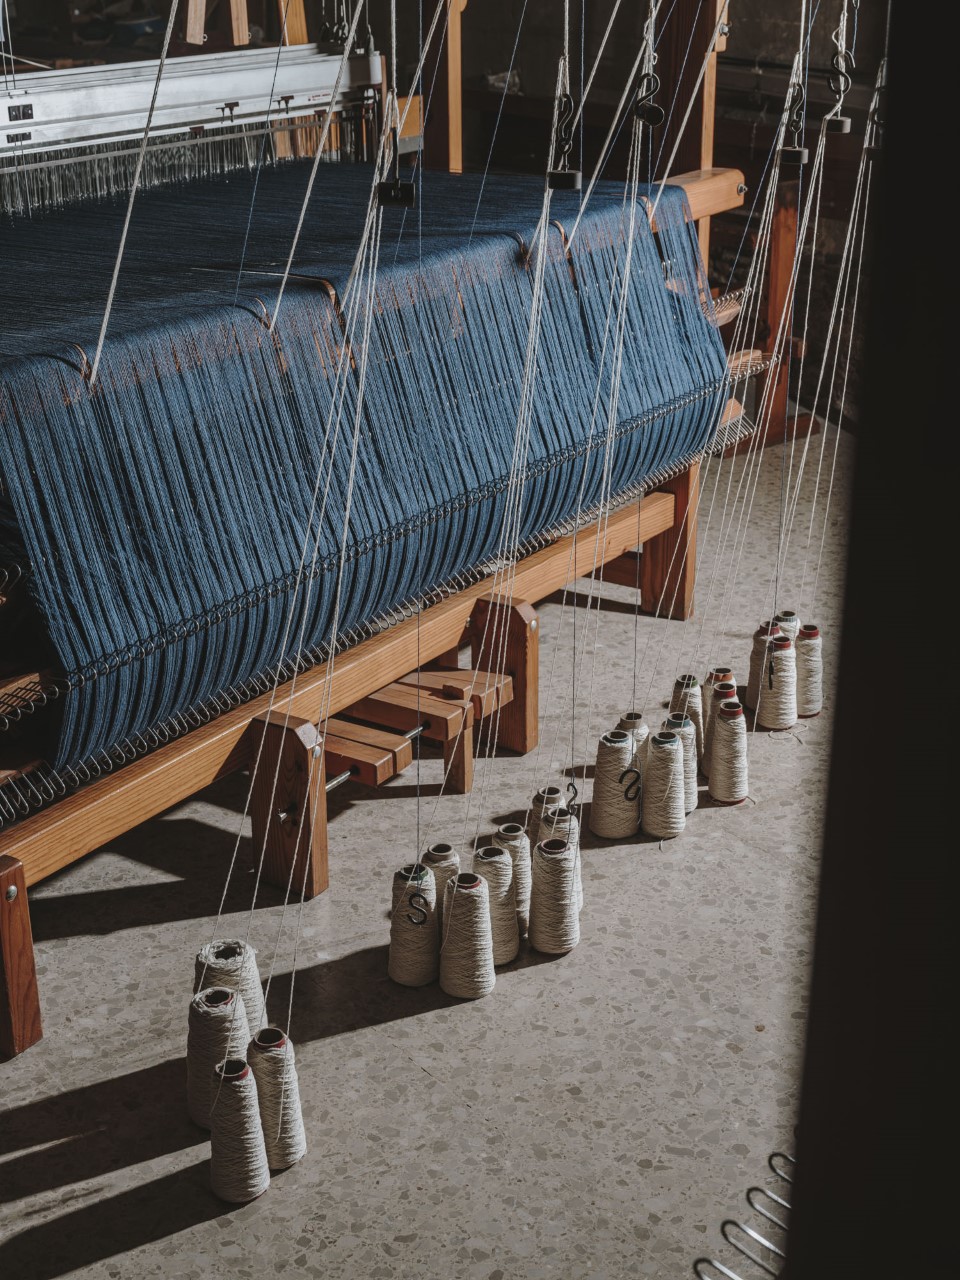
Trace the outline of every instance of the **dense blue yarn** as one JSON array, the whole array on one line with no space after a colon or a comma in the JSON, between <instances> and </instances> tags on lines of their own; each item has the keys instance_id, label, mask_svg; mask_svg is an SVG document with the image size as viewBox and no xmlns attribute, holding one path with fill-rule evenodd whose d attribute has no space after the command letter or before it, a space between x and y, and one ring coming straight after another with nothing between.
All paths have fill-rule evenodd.
<instances>
[{"instance_id":1,"label":"dense blue yarn","mask_svg":"<svg viewBox=\"0 0 960 1280\"><path fill-rule=\"evenodd\" d=\"M245 272L233 306L250 182L236 177L139 197L98 384L90 392L74 343L92 355L122 215L120 207L80 208L18 222L3 233L2 304L10 323L0 343L0 559L22 563L69 685L51 757L59 767L80 761L289 659L299 646L314 649L329 638L357 395L357 369L350 365L338 394L335 375L345 342L341 318L322 279L342 294L355 253L372 174L361 165L322 169L275 334L266 327L305 183L301 165L262 173ZM497 551L504 523L533 284L516 237L529 245L543 199L539 179L489 179L473 240L466 242L480 179L428 174L424 181L422 242L415 233L418 214L385 214L340 619L342 632L481 564ZM601 501L611 359L603 337L622 282L623 187L598 188L567 259L560 227L548 233L543 322L519 530L521 543ZM702 448L717 425L725 373L724 350L701 305L702 265L681 192L667 188L659 202L657 238L642 217L636 238L609 492L615 494ZM316 475L333 472L310 583L294 587ZM568 229L576 216L576 197L556 193L551 214ZM338 432L323 440L333 395L344 396ZM347 336L358 351L363 317Z\"/></svg>"}]
</instances>

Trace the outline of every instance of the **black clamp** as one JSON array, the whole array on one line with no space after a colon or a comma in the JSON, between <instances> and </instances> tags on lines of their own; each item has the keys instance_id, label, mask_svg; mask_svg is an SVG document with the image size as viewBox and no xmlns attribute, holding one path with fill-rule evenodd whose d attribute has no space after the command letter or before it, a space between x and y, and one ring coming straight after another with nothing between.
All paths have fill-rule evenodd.
<instances>
[{"instance_id":1,"label":"black clamp","mask_svg":"<svg viewBox=\"0 0 960 1280\"><path fill-rule=\"evenodd\" d=\"M378 204L382 207L398 207L407 209L414 208L416 203L416 189L414 181L401 181L399 165L399 139L397 130L395 126L392 130L392 144L393 150L392 175L387 179L377 184L377 194Z\"/></svg>"},{"instance_id":2,"label":"black clamp","mask_svg":"<svg viewBox=\"0 0 960 1280\"><path fill-rule=\"evenodd\" d=\"M786 164L801 166L809 161L809 150L800 144L804 119L805 90L799 81L795 81L791 88L791 98L788 107L788 120L787 127L792 135L792 145L781 147L781 161Z\"/></svg>"},{"instance_id":3,"label":"black clamp","mask_svg":"<svg viewBox=\"0 0 960 1280\"><path fill-rule=\"evenodd\" d=\"M575 113L573 98L570 94L563 94L558 97L556 134L554 151L558 159L558 167L548 171L547 179L548 187L553 190L581 191L582 175L580 170L569 169L569 156L573 146L573 124Z\"/></svg>"},{"instance_id":4,"label":"black clamp","mask_svg":"<svg viewBox=\"0 0 960 1280\"><path fill-rule=\"evenodd\" d=\"M633 109L635 117L642 123L646 124L651 128L656 128L664 122L665 116L664 108L652 101L662 85L659 78L653 70L642 74L638 87L637 94Z\"/></svg>"}]
</instances>

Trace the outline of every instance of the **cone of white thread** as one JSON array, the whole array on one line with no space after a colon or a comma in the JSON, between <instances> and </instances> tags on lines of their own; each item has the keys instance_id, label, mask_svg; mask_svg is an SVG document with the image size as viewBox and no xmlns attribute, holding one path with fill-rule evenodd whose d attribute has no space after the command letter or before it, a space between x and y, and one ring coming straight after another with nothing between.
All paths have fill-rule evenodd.
<instances>
[{"instance_id":1,"label":"cone of white thread","mask_svg":"<svg viewBox=\"0 0 960 1280\"><path fill-rule=\"evenodd\" d=\"M709 778L712 767L712 754L713 738L717 713L722 702L727 699L736 698L738 688L732 678L728 680L719 680L711 685L710 706L710 714L706 721L704 753L700 767L704 776Z\"/></svg>"},{"instance_id":2,"label":"cone of white thread","mask_svg":"<svg viewBox=\"0 0 960 1280\"><path fill-rule=\"evenodd\" d=\"M761 681L756 712L756 723L758 728L777 731L789 730L797 721L797 678L795 649L788 636L781 634L769 642L765 664L764 677Z\"/></svg>"},{"instance_id":3,"label":"cone of white thread","mask_svg":"<svg viewBox=\"0 0 960 1280\"><path fill-rule=\"evenodd\" d=\"M280 1028L269 1026L261 1029L249 1044L248 1061L256 1079L259 1111L268 1165L273 1172L286 1169L299 1161L305 1153L307 1146L293 1044Z\"/></svg>"},{"instance_id":4,"label":"cone of white thread","mask_svg":"<svg viewBox=\"0 0 960 1280\"><path fill-rule=\"evenodd\" d=\"M227 1059L216 1066L213 1071L211 1118L211 1186L216 1196L229 1203L243 1204L253 1200L265 1192L271 1181L259 1111L257 1086L253 1072L242 1057Z\"/></svg>"},{"instance_id":5,"label":"cone of white thread","mask_svg":"<svg viewBox=\"0 0 960 1280\"><path fill-rule=\"evenodd\" d=\"M486 880L469 871L449 880L446 887L443 910L445 924L440 956L440 986L448 995L468 999L482 998L493 990L496 982L493 953L493 940L489 906L489 894Z\"/></svg>"},{"instance_id":6,"label":"cone of white thread","mask_svg":"<svg viewBox=\"0 0 960 1280\"><path fill-rule=\"evenodd\" d=\"M797 711L800 718L816 717L822 709L823 702L822 683L822 637L816 624L804 624L799 631L796 644L797 694Z\"/></svg>"},{"instance_id":7,"label":"cone of white thread","mask_svg":"<svg viewBox=\"0 0 960 1280\"><path fill-rule=\"evenodd\" d=\"M489 845L478 849L474 859L474 871L487 882L489 908L492 932L494 965L499 966L512 962L518 954L520 939L517 917L513 859L508 851L496 845Z\"/></svg>"},{"instance_id":8,"label":"cone of white thread","mask_svg":"<svg viewBox=\"0 0 960 1280\"><path fill-rule=\"evenodd\" d=\"M208 987L192 998L188 1014L187 1066L187 1087L188 1109L191 1119L203 1128L210 1128L211 1087L214 1067L226 1058L243 1056L249 1034L247 1017L240 994L227 987Z\"/></svg>"},{"instance_id":9,"label":"cone of white thread","mask_svg":"<svg viewBox=\"0 0 960 1280\"><path fill-rule=\"evenodd\" d=\"M778 623L771 620L763 623L753 634L748 680L745 701L747 708L755 712L758 704L761 683L767 651L768 642L781 633Z\"/></svg>"},{"instance_id":10,"label":"cone of white thread","mask_svg":"<svg viewBox=\"0 0 960 1280\"><path fill-rule=\"evenodd\" d=\"M639 826L640 812L640 788L634 765L637 743L632 733L625 730L612 730L599 739L589 820L591 832L605 839L625 839L635 834Z\"/></svg>"},{"instance_id":11,"label":"cone of white thread","mask_svg":"<svg viewBox=\"0 0 960 1280\"><path fill-rule=\"evenodd\" d=\"M541 820L544 808L557 807L562 804L563 796L561 790L555 786L547 786L539 789L532 799L526 831L531 845L531 849L535 849L541 838L540 833Z\"/></svg>"},{"instance_id":12,"label":"cone of white thread","mask_svg":"<svg viewBox=\"0 0 960 1280\"><path fill-rule=\"evenodd\" d=\"M532 864L533 873L529 941L535 949L546 954L563 954L573 949L580 941L579 910L576 903L576 851L563 839L551 839L538 845L533 853Z\"/></svg>"},{"instance_id":13,"label":"cone of white thread","mask_svg":"<svg viewBox=\"0 0 960 1280\"><path fill-rule=\"evenodd\" d=\"M563 804L544 809L541 817L538 844L551 839L560 839L569 844L574 851L574 864L577 910L582 910L583 902L582 871L582 857L579 837L580 833L578 817Z\"/></svg>"},{"instance_id":14,"label":"cone of white thread","mask_svg":"<svg viewBox=\"0 0 960 1280\"><path fill-rule=\"evenodd\" d=\"M662 731L650 737L641 809L641 828L646 835L659 839L678 837L685 827L684 761L682 744L677 734L669 731Z\"/></svg>"},{"instance_id":15,"label":"cone of white thread","mask_svg":"<svg viewBox=\"0 0 960 1280\"><path fill-rule=\"evenodd\" d=\"M702 686L702 700L704 735L703 750L701 754L700 765L701 771L706 775L708 771L707 765L709 728L714 708L713 690L715 685L719 683L734 683L734 677L731 668L727 666L714 666L707 674Z\"/></svg>"},{"instance_id":16,"label":"cone of white thread","mask_svg":"<svg viewBox=\"0 0 960 1280\"><path fill-rule=\"evenodd\" d=\"M421 863L405 865L394 874L392 885L392 901L388 977L402 985L416 988L436 981L439 974L439 935L436 905L436 884L432 870Z\"/></svg>"},{"instance_id":17,"label":"cone of white thread","mask_svg":"<svg viewBox=\"0 0 960 1280\"><path fill-rule=\"evenodd\" d=\"M697 776L698 774L695 727L689 716L679 711L669 713L662 729L677 733L681 742L683 753L684 785L684 803L685 813L689 814L697 807L698 799Z\"/></svg>"},{"instance_id":18,"label":"cone of white thread","mask_svg":"<svg viewBox=\"0 0 960 1280\"><path fill-rule=\"evenodd\" d=\"M265 1022L265 1008L262 986L254 948L247 943L236 939L213 940L202 948L196 956L194 992L211 986L224 987L239 991L242 997L248 1023L248 1040Z\"/></svg>"},{"instance_id":19,"label":"cone of white thread","mask_svg":"<svg viewBox=\"0 0 960 1280\"><path fill-rule=\"evenodd\" d=\"M438 931L442 937L442 904L447 881L460 872L460 856L449 843L439 842L428 847L421 860L423 864L431 869L435 878L436 907Z\"/></svg>"},{"instance_id":20,"label":"cone of white thread","mask_svg":"<svg viewBox=\"0 0 960 1280\"><path fill-rule=\"evenodd\" d=\"M795 643L800 627L800 623L798 614L792 610L780 610L775 616L774 620L779 626L781 631L789 637L791 641Z\"/></svg>"},{"instance_id":21,"label":"cone of white thread","mask_svg":"<svg viewBox=\"0 0 960 1280\"><path fill-rule=\"evenodd\" d=\"M745 719L741 705L736 698L723 700L715 715L713 745L713 760L709 783L709 792L713 800L720 804L729 805L742 803L748 795L747 733Z\"/></svg>"},{"instance_id":22,"label":"cone of white thread","mask_svg":"<svg viewBox=\"0 0 960 1280\"><path fill-rule=\"evenodd\" d=\"M649 727L644 723L640 712L628 712L621 716L617 726L617 730L629 732L633 737L638 758L645 757L645 747L649 734Z\"/></svg>"},{"instance_id":23,"label":"cone of white thread","mask_svg":"<svg viewBox=\"0 0 960 1280\"><path fill-rule=\"evenodd\" d=\"M519 823L510 823L500 826L491 843L508 851L513 862L515 891L518 927L521 936L526 936L528 929L532 870L530 841L524 828Z\"/></svg>"},{"instance_id":24,"label":"cone of white thread","mask_svg":"<svg viewBox=\"0 0 960 1280\"><path fill-rule=\"evenodd\" d=\"M692 722L695 732L695 748L697 761L702 757L704 746L703 697L699 682L694 674L685 674L677 677L670 699L669 711L685 714Z\"/></svg>"}]
</instances>

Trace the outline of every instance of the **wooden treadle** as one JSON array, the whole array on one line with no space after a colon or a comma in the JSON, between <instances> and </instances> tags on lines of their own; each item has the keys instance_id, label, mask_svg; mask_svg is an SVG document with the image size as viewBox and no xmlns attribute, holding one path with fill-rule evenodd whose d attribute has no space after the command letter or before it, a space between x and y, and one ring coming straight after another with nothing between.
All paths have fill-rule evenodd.
<instances>
[{"instance_id":1,"label":"wooden treadle","mask_svg":"<svg viewBox=\"0 0 960 1280\"><path fill-rule=\"evenodd\" d=\"M493 672L464 669L449 669L437 671L419 671L403 677L399 683L448 699L472 702L475 719L482 719L513 700L513 683L511 677Z\"/></svg>"},{"instance_id":2,"label":"wooden treadle","mask_svg":"<svg viewBox=\"0 0 960 1280\"><path fill-rule=\"evenodd\" d=\"M397 681L351 705L344 710L347 715L404 730L410 730L422 724L424 737L434 741L447 742L457 737L461 730L472 727L474 719L473 703L451 699L442 699Z\"/></svg>"},{"instance_id":3,"label":"wooden treadle","mask_svg":"<svg viewBox=\"0 0 960 1280\"><path fill-rule=\"evenodd\" d=\"M403 735L389 732L383 729L358 724L338 717L327 719L324 728L324 735L332 734L353 744L365 745L390 754L392 758L392 770L394 774L401 772L411 764L413 759L413 749L411 740Z\"/></svg>"}]
</instances>

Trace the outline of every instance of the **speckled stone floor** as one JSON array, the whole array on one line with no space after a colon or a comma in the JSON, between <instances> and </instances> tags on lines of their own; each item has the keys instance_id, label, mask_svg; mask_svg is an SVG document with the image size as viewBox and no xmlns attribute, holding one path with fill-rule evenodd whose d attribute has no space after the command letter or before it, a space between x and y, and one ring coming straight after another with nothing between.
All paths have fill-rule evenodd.
<instances>
[{"instance_id":1,"label":"speckled stone floor","mask_svg":"<svg viewBox=\"0 0 960 1280\"><path fill-rule=\"evenodd\" d=\"M641 838L615 847L586 836L581 945L560 960L526 953L499 973L494 995L473 1004L451 1000L436 988L401 990L385 977L390 874L414 849L418 806L412 770L376 794L351 786L334 794L330 832L331 890L303 910L292 1018L310 1147L306 1157L250 1206L229 1209L208 1191L208 1140L187 1120L184 1099L186 1009L196 947L210 938L246 794L244 778L229 779L39 886L31 897L46 1038L0 1071L0 1275L16 1280L56 1277L260 1277L266 1273L340 1280L558 1280L685 1277L701 1253L733 1262L718 1230L752 1184L771 1185L767 1154L792 1147L841 604L846 479L853 451L844 437L816 604L826 638L827 708L794 734L754 736L750 761L752 802L731 810L702 804L679 839L661 846ZM767 450L741 560L723 551L713 572L726 469L703 545L697 619L687 624L634 620L629 589L603 588L595 664L589 659L578 690L579 762L632 699L636 638L639 697L653 722L677 671L726 659L745 679L751 630L769 611L776 554L782 451ZM423 762L421 820L436 838L459 840L516 814L568 748L568 724L545 718L542 754L481 764L473 798L438 798L439 762ZM276 955L270 1004L280 1020L289 1002L295 919L272 890L263 892L251 920L252 847L244 832L220 932L250 934L266 972ZM569 687L573 611L556 597L542 603L542 709L558 705L547 689L555 650L554 694ZM780 605L795 603L813 487L805 485L781 579ZM576 603L577 637L591 640L582 581Z\"/></svg>"}]
</instances>

